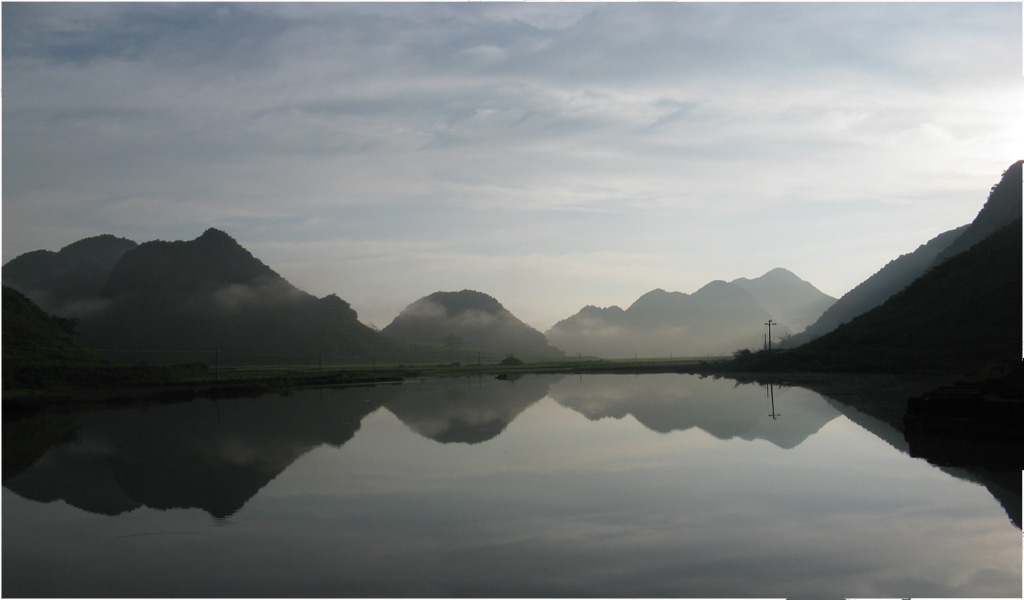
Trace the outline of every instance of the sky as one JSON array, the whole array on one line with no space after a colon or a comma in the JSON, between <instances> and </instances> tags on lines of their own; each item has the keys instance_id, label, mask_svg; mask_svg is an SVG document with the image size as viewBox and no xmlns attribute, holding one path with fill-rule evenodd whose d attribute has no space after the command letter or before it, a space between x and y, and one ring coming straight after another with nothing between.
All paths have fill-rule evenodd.
<instances>
[{"instance_id":1,"label":"sky","mask_svg":"<svg viewBox=\"0 0 1024 600\"><path fill-rule=\"evenodd\" d=\"M79 239L107 233L137 241L194 239L211 226L223 230L296 286L318 296L334 293L351 303L362 321L383 328L407 305L432 292L472 289L491 294L520 319L543 331L587 305L625 307L653 288L692 293L710 281L755 277L782 266L837 298L896 257L974 218L1003 171L1024 154L1021 3L438 3L185 3L3 3L2 7L2 262L34 249L56 250Z\"/></svg>"}]
</instances>

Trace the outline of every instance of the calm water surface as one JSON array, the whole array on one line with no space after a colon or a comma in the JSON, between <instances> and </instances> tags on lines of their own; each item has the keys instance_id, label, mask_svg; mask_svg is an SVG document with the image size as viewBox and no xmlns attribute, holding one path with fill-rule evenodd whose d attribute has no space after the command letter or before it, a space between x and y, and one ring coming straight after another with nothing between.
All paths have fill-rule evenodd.
<instances>
[{"instance_id":1,"label":"calm water surface","mask_svg":"<svg viewBox=\"0 0 1024 600\"><path fill-rule=\"evenodd\" d=\"M871 597L1021 597L1021 533L987 489L910 456L850 419L842 406L804 389L759 386L683 375L525 377L515 381L470 378L226 400L107 412L4 429L3 596L570 596L781 597L800 595Z\"/></svg>"}]
</instances>

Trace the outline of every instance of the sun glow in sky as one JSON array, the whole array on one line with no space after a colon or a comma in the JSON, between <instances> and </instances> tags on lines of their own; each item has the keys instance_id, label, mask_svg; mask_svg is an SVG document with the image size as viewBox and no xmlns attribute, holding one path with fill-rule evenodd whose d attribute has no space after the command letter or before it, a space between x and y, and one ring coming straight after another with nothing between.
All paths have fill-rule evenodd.
<instances>
[{"instance_id":1,"label":"sun glow in sky","mask_svg":"<svg viewBox=\"0 0 1024 600\"><path fill-rule=\"evenodd\" d=\"M295 285L319 296L335 292L354 306L363 321L385 326L407 304L437 290L475 289L492 295L527 323L543 330L588 304L624 306L652 288L691 293L711 280L755 277L781 265L837 298L902 253L973 219L1003 171L1024 152L1021 3L700 4L696 3L184 4L4 3L3 10L3 261L39 248L54 250L84 237L108 233L136 240L195 238L210 226L222 229Z\"/></svg>"}]
</instances>

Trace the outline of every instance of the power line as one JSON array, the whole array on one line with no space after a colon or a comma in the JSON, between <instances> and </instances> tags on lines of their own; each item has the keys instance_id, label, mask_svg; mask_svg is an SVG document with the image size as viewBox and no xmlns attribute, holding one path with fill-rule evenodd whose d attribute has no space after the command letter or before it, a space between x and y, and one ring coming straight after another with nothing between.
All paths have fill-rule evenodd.
<instances>
[{"instance_id":1,"label":"power line","mask_svg":"<svg viewBox=\"0 0 1024 600\"><path fill-rule=\"evenodd\" d=\"M772 347L771 326L778 323L769 318L769 320L764 324L768 326L768 336L767 340L768 350L771 351Z\"/></svg>"}]
</instances>

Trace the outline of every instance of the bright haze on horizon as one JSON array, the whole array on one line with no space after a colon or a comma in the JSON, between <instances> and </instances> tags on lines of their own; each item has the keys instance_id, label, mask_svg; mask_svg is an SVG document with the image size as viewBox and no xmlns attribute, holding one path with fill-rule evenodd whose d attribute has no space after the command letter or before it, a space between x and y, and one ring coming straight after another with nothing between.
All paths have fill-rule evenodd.
<instances>
[{"instance_id":1,"label":"bright haze on horizon","mask_svg":"<svg viewBox=\"0 0 1024 600\"><path fill-rule=\"evenodd\" d=\"M137 241L194 239L210 226L222 229L295 285L318 296L335 293L352 304L362 321L384 327L408 304L435 291L479 290L495 297L517 316L542 331L588 304L623 307L653 288L691 293L713 279L754 278L782 266L837 298L897 256L974 218L999 176L1024 150L1021 5L1017 3L692 4L688 3L188 4L3 3L3 262L30 250L59 248L82 238L107 233Z\"/></svg>"}]
</instances>

